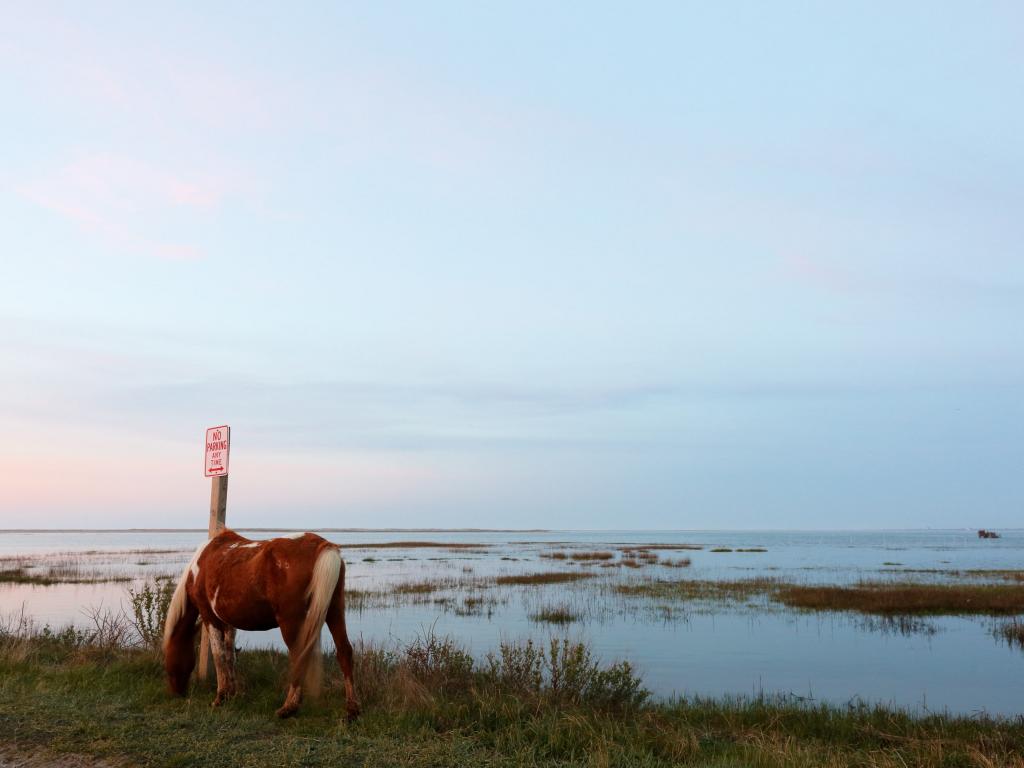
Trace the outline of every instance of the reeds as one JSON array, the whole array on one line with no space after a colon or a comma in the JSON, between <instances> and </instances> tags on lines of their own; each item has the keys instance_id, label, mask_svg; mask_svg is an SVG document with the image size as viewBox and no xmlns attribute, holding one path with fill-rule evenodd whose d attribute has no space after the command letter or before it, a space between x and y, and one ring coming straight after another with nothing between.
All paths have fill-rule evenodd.
<instances>
[{"instance_id":1,"label":"reeds","mask_svg":"<svg viewBox=\"0 0 1024 768\"><path fill-rule=\"evenodd\" d=\"M962 615L977 614L1000 615L1024 613L1024 586L998 584L994 585L960 584L931 584L888 582L863 582L850 586L805 586L789 585L778 589L775 598L789 607L804 609L842 611L854 611L872 614L940 615Z\"/></svg>"},{"instance_id":2,"label":"reeds","mask_svg":"<svg viewBox=\"0 0 1024 768\"><path fill-rule=\"evenodd\" d=\"M1015 619L996 626L993 630L993 634L998 638L1002 639L1009 645L1024 649L1024 622L1018 619Z\"/></svg>"},{"instance_id":3,"label":"reeds","mask_svg":"<svg viewBox=\"0 0 1024 768\"><path fill-rule=\"evenodd\" d=\"M495 583L499 585L539 585L571 583L594 577L595 573L585 572L542 572L530 574L523 574L505 575L496 577Z\"/></svg>"},{"instance_id":4,"label":"reeds","mask_svg":"<svg viewBox=\"0 0 1024 768\"><path fill-rule=\"evenodd\" d=\"M541 622L556 624L566 624L578 621L582 618L582 615L574 611L570 605L565 603L554 605L547 605L532 613L527 617L532 621L540 623Z\"/></svg>"},{"instance_id":5,"label":"reeds","mask_svg":"<svg viewBox=\"0 0 1024 768\"><path fill-rule=\"evenodd\" d=\"M658 564L666 567L679 568L685 568L691 566L692 562L690 558L686 557L686 558L671 559L661 560Z\"/></svg>"},{"instance_id":6,"label":"reeds","mask_svg":"<svg viewBox=\"0 0 1024 768\"><path fill-rule=\"evenodd\" d=\"M613 552L607 551L580 551L570 553L571 559L577 561L605 561L613 559L615 556Z\"/></svg>"},{"instance_id":7,"label":"reeds","mask_svg":"<svg viewBox=\"0 0 1024 768\"><path fill-rule=\"evenodd\" d=\"M686 579L676 580L650 579L633 583L616 585L613 589L618 594L630 597L652 598L662 600L697 601L722 600L729 601L744 600L756 595L772 593L778 586L778 580L761 577L752 579L728 581Z\"/></svg>"}]
</instances>

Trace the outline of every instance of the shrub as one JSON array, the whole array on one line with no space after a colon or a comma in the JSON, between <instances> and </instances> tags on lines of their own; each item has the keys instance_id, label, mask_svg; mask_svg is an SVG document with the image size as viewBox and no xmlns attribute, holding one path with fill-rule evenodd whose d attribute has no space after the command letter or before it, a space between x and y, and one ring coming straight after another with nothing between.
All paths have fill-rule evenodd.
<instances>
[{"instance_id":1,"label":"shrub","mask_svg":"<svg viewBox=\"0 0 1024 768\"><path fill-rule=\"evenodd\" d=\"M127 588L132 611L131 624L141 644L155 650L161 648L164 625L176 585L172 581L165 580L161 582L146 583L137 591L131 587Z\"/></svg>"}]
</instances>

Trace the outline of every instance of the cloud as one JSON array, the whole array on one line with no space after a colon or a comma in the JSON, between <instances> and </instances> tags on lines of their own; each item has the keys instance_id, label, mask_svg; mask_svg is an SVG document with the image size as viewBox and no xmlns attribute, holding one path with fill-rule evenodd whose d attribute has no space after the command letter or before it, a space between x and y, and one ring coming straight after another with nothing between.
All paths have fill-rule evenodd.
<instances>
[{"instance_id":1,"label":"cloud","mask_svg":"<svg viewBox=\"0 0 1024 768\"><path fill-rule=\"evenodd\" d=\"M182 228L187 229L220 206L229 186L224 179L204 175L183 176L154 165L120 154L102 152L86 154L40 178L20 186L17 191L26 199L55 213L77 225L81 230L99 238L107 245L130 251L139 251L158 258L176 260L201 258L203 249L196 243L168 241L148 233L149 228L157 229L172 214L185 214Z\"/></svg>"}]
</instances>

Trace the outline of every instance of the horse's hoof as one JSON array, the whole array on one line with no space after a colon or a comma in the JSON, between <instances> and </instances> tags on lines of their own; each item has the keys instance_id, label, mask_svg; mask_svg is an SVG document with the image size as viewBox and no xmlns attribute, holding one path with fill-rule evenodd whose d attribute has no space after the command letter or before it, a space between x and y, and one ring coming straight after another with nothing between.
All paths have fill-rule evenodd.
<instances>
[{"instance_id":1,"label":"horse's hoof","mask_svg":"<svg viewBox=\"0 0 1024 768\"><path fill-rule=\"evenodd\" d=\"M297 711L299 707L293 706L283 706L275 712L277 717L282 719L290 717L294 715Z\"/></svg>"},{"instance_id":2,"label":"horse's hoof","mask_svg":"<svg viewBox=\"0 0 1024 768\"><path fill-rule=\"evenodd\" d=\"M357 705L349 705L347 708L347 712L346 719L348 723L352 723L356 721L359 717L361 713L361 708Z\"/></svg>"}]
</instances>

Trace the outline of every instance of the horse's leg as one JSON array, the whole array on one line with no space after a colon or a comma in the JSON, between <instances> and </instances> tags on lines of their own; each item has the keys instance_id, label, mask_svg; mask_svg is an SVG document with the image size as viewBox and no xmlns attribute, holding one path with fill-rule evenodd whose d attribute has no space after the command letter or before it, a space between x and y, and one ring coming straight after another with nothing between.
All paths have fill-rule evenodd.
<instances>
[{"instance_id":1,"label":"horse's leg","mask_svg":"<svg viewBox=\"0 0 1024 768\"><path fill-rule=\"evenodd\" d=\"M347 715L350 722L356 719L360 713L360 706L355 694L353 671L353 651L347 635L344 613L344 569L342 569L339 579L338 587L326 616L326 623L334 639L338 661L344 677L346 700Z\"/></svg>"},{"instance_id":2,"label":"horse's leg","mask_svg":"<svg viewBox=\"0 0 1024 768\"><path fill-rule=\"evenodd\" d=\"M236 629L233 627L226 627L224 631L224 638L226 665L226 675L227 679L226 694L229 696L234 696L237 690L236 675Z\"/></svg>"},{"instance_id":3,"label":"horse's leg","mask_svg":"<svg viewBox=\"0 0 1024 768\"><path fill-rule=\"evenodd\" d=\"M206 625L217 677L217 693L212 705L219 706L233 693L233 676L226 646L225 638L226 632L218 628L210 622Z\"/></svg>"},{"instance_id":4,"label":"horse's leg","mask_svg":"<svg viewBox=\"0 0 1024 768\"><path fill-rule=\"evenodd\" d=\"M284 640L289 649L289 684L285 701L281 707L276 711L276 715L281 718L285 718L294 714L298 709L302 699L302 681L304 674L300 658L301 652L299 635L303 620L303 615L296 617L290 617L278 616L277 620Z\"/></svg>"}]
</instances>

